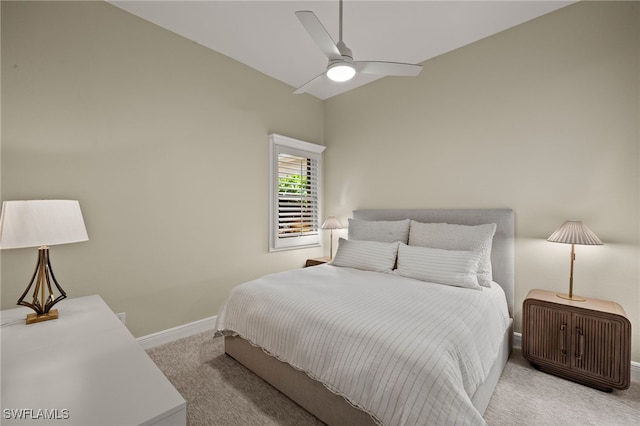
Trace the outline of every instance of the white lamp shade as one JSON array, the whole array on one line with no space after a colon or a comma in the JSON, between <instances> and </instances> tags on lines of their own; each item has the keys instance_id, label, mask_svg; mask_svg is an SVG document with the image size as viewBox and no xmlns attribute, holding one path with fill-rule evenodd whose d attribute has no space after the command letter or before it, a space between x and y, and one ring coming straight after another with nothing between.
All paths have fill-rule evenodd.
<instances>
[{"instance_id":1,"label":"white lamp shade","mask_svg":"<svg viewBox=\"0 0 640 426\"><path fill-rule=\"evenodd\" d=\"M553 242L584 245L603 245L603 242L588 228L580 221L566 221L546 240Z\"/></svg>"},{"instance_id":2,"label":"white lamp shade","mask_svg":"<svg viewBox=\"0 0 640 426\"><path fill-rule=\"evenodd\" d=\"M342 229L343 227L341 223L333 216L329 216L322 225L320 229Z\"/></svg>"},{"instance_id":3,"label":"white lamp shade","mask_svg":"<svg viewBox=\"0 0 640 426\"><path fill-rule=\"evenodd\" d=\"M5 201L2 205L2 212L0 218L0 249L8 249L46 246L87 241L88 237L79 203L75 200L27 200L23 201Z\"/></svg>"}]
</instances>

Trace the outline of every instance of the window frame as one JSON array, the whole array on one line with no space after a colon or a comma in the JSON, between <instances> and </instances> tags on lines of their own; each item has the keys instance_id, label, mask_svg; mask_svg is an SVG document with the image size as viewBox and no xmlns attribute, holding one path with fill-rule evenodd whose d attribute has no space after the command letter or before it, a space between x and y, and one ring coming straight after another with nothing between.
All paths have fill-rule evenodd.
<instances>
[{"instance_id":1,"label":"window frame","mask_svg":"<svg viewBox=\"0 0 640 426\"><path fill-rule=\"evenodd\" d=\"M323 171L323 152L327 147L312 143L273 133L269 137L270 167L270 199L269 208L270 212L269 227L269 252L273 252L321 246L320 223L320 217L322 210L323 195L322 191ZM279 157L281 153L317 160L316 200L317 210L316 227L318 231L315 235L300 235L295 237L279 238L279 231Z\"/></svg>"}]
</instances>

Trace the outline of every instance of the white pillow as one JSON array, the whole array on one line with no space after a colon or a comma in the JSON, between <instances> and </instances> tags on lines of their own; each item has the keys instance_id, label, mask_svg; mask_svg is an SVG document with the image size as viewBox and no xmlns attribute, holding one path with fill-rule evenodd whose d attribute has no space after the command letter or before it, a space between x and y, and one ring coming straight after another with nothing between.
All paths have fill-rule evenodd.
<instances>
[{"instance_id":1,"label":"white pillow","mask_svg":"<svg viewBox=\"0 0 640 426\"><path fill-rule=\"evenodd\" d=\"M347 240L340 237L338 248L335 256L331 264L335 266L356 268L359 269L380 272L391 272L395 265L398 248L398 242L388 243L373 241Z\"/></svg>"},{"instance_id":2,"label":"white pillow","mask_svg":"<svg viewBox=\"0 0 640 426\"><path fill-rule=\"evenodd\" d=\"M424 281L447 285L481 290L477 276L478 266L481 255L475 252L437 249L400 244L398 252L398 266L396 271L399 275Z\"/></svg>"},{"instance_id":3,"label":"white pillow","mask_svg":"<svg viewBox=\"0 0 640 426\"><path fill-rule=\"evenodd\" d=\"M349 240L366 240L384 242L390 243L400 241L404 243L408 243L410 220L406 219L398 221L368 221L366 220L348 219L349 235Z\"/></svg>"},{"instance_id":4,"label":"white pillow","mask_svg":"<svg viewBox=\"0 0 640 426\"><path fill-rule=\"evenodd\" d=\"M472 226L464 225L441 223L423 223L415 221L411 221L409 237L409 245L449 250L472 251L481 254L478 270L478 281L481 286L489 287L493 279L491 263L491 254L493 238L496 230L496 223Z\"/></svg>"}]
</instances>

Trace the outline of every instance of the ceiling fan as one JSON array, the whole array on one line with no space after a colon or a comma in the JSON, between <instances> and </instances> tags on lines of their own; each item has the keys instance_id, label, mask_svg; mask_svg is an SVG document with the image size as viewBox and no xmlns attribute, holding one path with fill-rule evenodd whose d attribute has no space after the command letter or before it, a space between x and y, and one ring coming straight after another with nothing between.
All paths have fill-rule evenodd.
<instances>
[{"instance_id":1,"label":"ceiling fan","mask_svg":"<svg viewBox=\"0 0 640 426\"><path fill-rule=\"evenodd\" d=\"M343 1L339 0L339 42L335 43L316 15L311 11L295 11L296 15L311 37L329 60L326 71L297 89L294 93L298 94L306 92L309 88L326 75L330 80L337 82L347 81L354 77L357 72L367 74L371 74L383 76L417 76L422 70L422 65L392 62L370 61L354 61L352 51L347 47L342 38Z\"/></svg>"}]
</instances>

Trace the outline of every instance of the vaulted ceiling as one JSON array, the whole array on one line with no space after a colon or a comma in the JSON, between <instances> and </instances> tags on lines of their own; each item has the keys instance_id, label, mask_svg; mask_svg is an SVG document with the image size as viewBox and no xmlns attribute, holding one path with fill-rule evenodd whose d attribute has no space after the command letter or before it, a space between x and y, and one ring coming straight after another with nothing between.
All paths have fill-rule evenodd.
<instances>
[{"instance_id":1,"label":"vaulted ceiling","mask_svg":"<svg viewBox=\"0 0 640 426\"><path fill-rule=\"evenodd\" d=\"M110 0L113 5L247 65L265 74L292 86L292 91L322 73L327 68L327 59L311 38L295 15L296 10L312 10L336 42L339 30L339 0L300 1L296 0L235 0L231 1L215 0L188 1L184 0ZM355 60L368 60L419 63L553 11L575 2L557 0L447 1L407 0L345 0L343 8L343 39L352 51ZM321 99L326 99L375 80L380 77L359 74L350 81L342 83L328 82L313 87L307 92ZM408 77L385 77L390 78L412 78Z\"/></svg>"}]
</instances>

